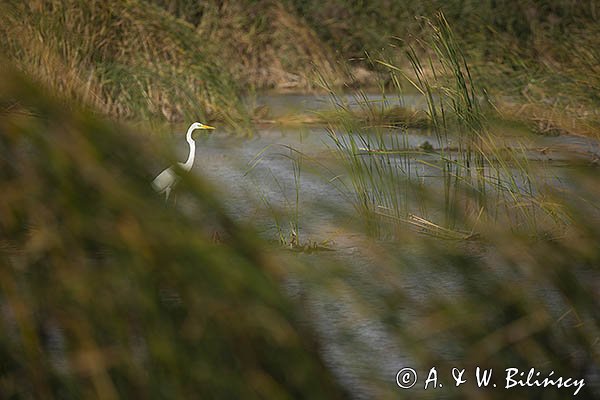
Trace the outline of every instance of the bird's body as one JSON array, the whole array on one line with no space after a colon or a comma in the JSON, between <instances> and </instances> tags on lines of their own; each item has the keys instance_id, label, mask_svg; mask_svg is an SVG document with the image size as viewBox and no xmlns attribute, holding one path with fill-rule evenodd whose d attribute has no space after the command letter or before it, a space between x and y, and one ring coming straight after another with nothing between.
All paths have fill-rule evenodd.
<instances>
[{"instance_id":1,"label":"bird's body","mask_svg":"<svg viewBox=\"0 0 600 400\"><path fill-rule=\"evenodd\" d=\"M161 172L153 181L152 184L154 190L161 194L165 194L167 201L168 199L172 188L177 181L177 175L173 171L171 166Z\"/></svg>"},{"instance_id":2,"label":"bird's body","mask_svg":"<svg viewBox=\"0 0 600 400\"><path fill-rule=\"evenodd\" d=\"M168 201L169 196L174 186L178 182L178 177L172 165L164 170L153 180L152 185L157 192L161 194L165 193L165 199ZM213 129L215 128L198 122L194 122L188 129L186 136L186 140L189 145L189 154L187 160L183 163L178 163L180 168L185 171L190 171L193 165L195 158L195 142L192 137L192 133L197 129Z\"/></svg>"}]
</instances>

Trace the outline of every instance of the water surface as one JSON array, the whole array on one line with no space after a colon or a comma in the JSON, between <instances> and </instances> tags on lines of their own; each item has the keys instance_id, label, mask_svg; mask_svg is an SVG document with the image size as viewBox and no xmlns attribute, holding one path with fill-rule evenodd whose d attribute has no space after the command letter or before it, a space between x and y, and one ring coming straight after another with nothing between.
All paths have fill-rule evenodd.
<instances>
[{"instance_id":1,"label":"water surface","mask_svg":"<svg viewBox=\"0 0 600 400\"><path fill-rule=\"evenodd\" d=\"M374 316L368 316L355 294L376 310L383 291L399 289L393 285L386 289L386 282L398 282L398 276L377 276L394 270L393 266L382 272L380 254L369 246L362 235L344 227L354 218L350 186L346 179L329 132L323 127L284 128L273 125L261 128L251 139L242 139L218 130L213 135L203 135L198 139L197 159L193 171L206 177L224 192L225 205L234 218L254 224L266 239L276 239L279 232L290 233L290 222L295 220L296 200L301 239L317 241L331 241L332 253L300 254L294 255L315 268L336 261L346 266L342 275L344 284L333 290L328 286L320 287L303 281L302 275L291 272L286 287L290 295L304 305L311 317L307 322L315 329L322 344L322 355L340 382L355 399L408 395L412 397L429 397L434 394L421 391L402 392L395 386L395 374L401 367L415 364L407 356L395 333ZM419 269L408 269L403 272L401 288L411 299L407 306L396 311L406 322L423 319L422 310L410 308L410 304L425 304L434 295L441 295L450 302L475 286L484 287L489 279L503 279L503 273L492 275L474 273L468 276L450 266L425 265ZM585 158L591 154L600 154L600 147L596 140L572 137L519 137L507 135L502 138L506 146L525 146L531 163L544 163L544 178L560 185L565 160L576 154ZM326 97L301 95L258 96L257 103L268 107L273 114L281 115L297 112L313 112L333 107ZM424 142L437 143L431 132L412 129L407 131L391 130L382 134L387 144L402 143L405 148L418 149ZM567 306L553 289L539 286L539 296L556 310L557 319ZM440 357L460 363L459 356L463 350L449 342L427 343L436 349ZM421 107L423 103L416 95L402 100L386 98L387 104ZM436 171L421 164L412 166L424 175L435 175ZM180 141L176 144L183 160L187 151L186 143ZM412 248L402 248L403 257L411 258ZM371 95L368 101L383 102L382 96ZM349 96L345 101L353 107L361 106ZM443 398L445 393L439 392L434 397ZM344 142L346 133L338 132ZM283 212L277 218L273 210ZM364 142L365 148L374 144Z\"/></svg>"}]
</instances>

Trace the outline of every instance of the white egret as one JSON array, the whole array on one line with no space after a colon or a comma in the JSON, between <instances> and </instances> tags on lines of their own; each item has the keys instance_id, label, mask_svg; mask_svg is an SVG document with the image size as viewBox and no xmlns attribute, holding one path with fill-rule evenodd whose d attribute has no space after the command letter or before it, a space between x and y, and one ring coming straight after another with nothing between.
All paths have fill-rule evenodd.
<instances>
[{"instance_id":1,"label":"white egret","mask_svg":"<svg viewBox=\"0 0 600 400\"><path fill-rule=\"evenodd\" d=\"M164 170L153 180L152 185L155 190L160 194L164 193L166 197L167 202L173 186L177 183L178 178L172 166L171 166ZM200 129L203 130L211 130L216 128L203 124L199 122L195 122L187 129L186 140L189 145L189 154L187 160L183 163L178 163L181 168L186 171L190 171L193 165L195 157L195 142L192 137L192 133L196 130Z\"/></svg>"}]
</instances>

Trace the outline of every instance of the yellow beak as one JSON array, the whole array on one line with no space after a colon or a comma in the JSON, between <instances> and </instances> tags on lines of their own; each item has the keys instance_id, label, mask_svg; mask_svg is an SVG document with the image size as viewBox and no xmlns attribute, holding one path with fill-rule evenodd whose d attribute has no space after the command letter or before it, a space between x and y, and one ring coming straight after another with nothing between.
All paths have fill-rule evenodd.
<instances>
[{"instance_id":1,"label":"yellow beak","mask_svg":"<svg viewBox=\"0 0 600 400\"><path fill-rule=\"evenodd\" d=\"M215 127L207 125L202 125L202 128L200 129L213 130L215 129Z\"/></svg>"}]
</instances>

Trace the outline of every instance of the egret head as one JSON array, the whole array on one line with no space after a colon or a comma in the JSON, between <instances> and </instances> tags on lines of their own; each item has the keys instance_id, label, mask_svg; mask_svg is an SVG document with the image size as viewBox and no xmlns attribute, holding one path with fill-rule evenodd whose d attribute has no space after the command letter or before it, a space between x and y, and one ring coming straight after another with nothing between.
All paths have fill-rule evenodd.
<instances>
[{"instance_id":1,"label":"egret head","mask_svg":"<svg viewBox=\"0 0 600 400\"><path fill-rule=\"evenodd\" d=\"M196 122L192 124L189 129L190 131L198 129L207 130L214 130L215 128L211 126L207 125L204 124L199 122Z\"/></svg>"}]
</instances>

